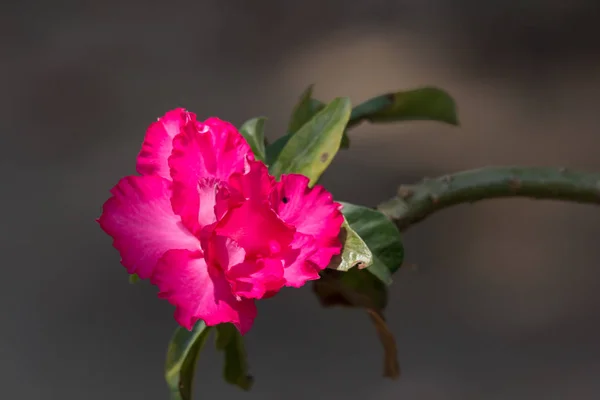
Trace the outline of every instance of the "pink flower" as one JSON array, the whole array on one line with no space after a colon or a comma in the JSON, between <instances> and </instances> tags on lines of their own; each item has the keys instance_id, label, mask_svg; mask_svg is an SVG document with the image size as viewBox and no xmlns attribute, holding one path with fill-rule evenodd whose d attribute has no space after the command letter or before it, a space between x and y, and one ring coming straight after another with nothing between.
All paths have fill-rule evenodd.
<instances>
[{"instance_id":1,"label":"pink flower","mask_svg":"<svg viewBox=\"0 0 600 400\"><path fill-rule=\"evenodd\" d=\"M149 127L137 161L138 176L125 177L111 190L112 196L103 205L103 212L98 221L102 229L113 238L113 246L120 252L121 262L130 273L149 280L159 288L159 297L166 299L176 307L175 318L179 324L190 330L200 318L209 326L232 322L243 334L249 330L256 315L255 300L272 296L284 286L299 287L308 281L318 279L320 271L328 265L332 256L340 253L341 247L338 236L343 219L339 204L334 202L330 193L320 186L308 188L308 178L294 174L284 175L278 183L269 175L266 165L255 160L249 146L233 125L213 117L200 123L193 114L181 108L169 112Z\"/></svg>"}]
</instances>

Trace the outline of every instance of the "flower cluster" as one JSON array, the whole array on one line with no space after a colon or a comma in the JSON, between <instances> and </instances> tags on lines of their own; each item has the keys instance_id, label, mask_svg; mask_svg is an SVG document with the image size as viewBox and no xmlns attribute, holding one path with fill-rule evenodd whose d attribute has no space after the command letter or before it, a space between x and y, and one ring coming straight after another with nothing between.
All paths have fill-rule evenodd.
<instances>
[{"instance_id":1,"label":"flower cluster","mask_svg":"<svg viewBox=\"0 0 600 400\"><path fill-rule=\"evenodd\" d=\"M137 176L128 176L120 180L112 190L98 221L102 229L113 238L113 245L120 252L121 262L127 271L151 282L159 288L159 297L166 299L175 306L175 318L180 325L190 330L200 318L209 326L231 322L244 334L249 330L257 313L254 300L274 296L283 286L300 287L308 281L318 279L320 271L327 267L333 255L340 254L341 246L338 236L343 220L339 204L334 202L330 193L320 186L308 187L309 179L297 174L284 174L278 182L270 175L265 164L255 159L249 145L233 125L216 118L210 118L203 122L197 121L196 115L181 108L168 113L150 126L137 159Z\"/></svg>"}]
</instances>

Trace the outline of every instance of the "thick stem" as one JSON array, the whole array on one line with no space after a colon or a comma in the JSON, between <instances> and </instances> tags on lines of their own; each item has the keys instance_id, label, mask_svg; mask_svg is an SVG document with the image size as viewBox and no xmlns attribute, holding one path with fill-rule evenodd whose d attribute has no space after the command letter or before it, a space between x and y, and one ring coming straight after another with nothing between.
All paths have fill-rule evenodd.
<instances>
[{"instance_id":1,"label":"thick stem","mask_svg":"<svg viewBox=\"0 0 600 400\"><path fill-rule=\"evenodd\" d=\"M526 197L530 198L568 201L580 203L600 204L600 174L575 171L563 168L533 167L488 167L458 173L433 179L426 179L418 184L401 186L396 197L379 205L378 209L397 223L400 230L404 230L439 210L461 203L471 203L482 200L506 197Z\"/></svg>"}]
</instances>

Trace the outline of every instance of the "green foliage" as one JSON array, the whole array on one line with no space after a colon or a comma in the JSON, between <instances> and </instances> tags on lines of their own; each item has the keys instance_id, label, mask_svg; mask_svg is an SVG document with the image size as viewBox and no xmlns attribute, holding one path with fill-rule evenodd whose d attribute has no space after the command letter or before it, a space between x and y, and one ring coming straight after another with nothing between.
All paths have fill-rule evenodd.
<instances>
[{"instance_id":1,"label":"green foliage","mask_svg":"<svg viewBox=\"0 0 600 400\"><path fill-rule=\"evenodd\" d=\"M239 128L257 158L270 166L270 173L277 178L286 173L298 173L309 177L311 186L317 182L340 149L350 147L347 130L365 121L377 123L418 120L431 120L457 125L458 121L454 100L443 90L428 87L385 94L365 101L352 109L349 98L337 98L327 104L313 98L313 85L309 85L301 95L291 114L286 133L270 145L265 142L264 129L266 118L260 117L248 120ZM395 378L400 375L395 340L387 326L383 313L388 301L387 285L391 284L391 275L399 269L403 261L404 251L399 230L388 215L374 209L343 202L344 221L339 236L343 245L342 254L332 258L329 267L321 273L321 278L313 283L314 292L323 307L343 306L365 310L375 327L384 349L384 376ZM211 329L200 320L191 332L181 328L176 329L168 348L165 375L173 400L190 400L192 395L192 382L197 359ZM243 338L232 324L223 324L216 327L216 348L223 353L225 360L223 374L226 381L247 391L252 387L253 380L248 371ZM133 284L140 279L134 274L129 279Z\"/></svg>"},{"instance_id":2,"label":"green foliage","mask_svg":"<svg viewBox=\"0 0 600 400\"><path fill-rule=\"evenodd\" d=\"M264 129L266 118L264 117L258 117L246 121L240 128L240 132L249 144L257 160L264 161L266 156L265 144Z\"/></svg>"},{"instance_id":3,"label":"green foliage","mask_svg":"<svg viewBox=\"0 0 600 400\"><path fill-rule=\"evenodd\" d=\"M381 278L383 276L388 277L399 269L403 261L404 253L400 232L393 222L388 219L385 215L375 209L343 202L340 203L343 205L342 211L351 228L362 238L373 254L373 265L367 268L377 276ZM386 278L382 278L384 282L389 280Z\"/></svg>"},{"instance_id":4,"label":"green foliage","mask_svg":"<svg viewBox=\"0 0 600 400\"><path fill-rule=\"evenodd\" d=\"M129 283L131 284L135 284L139 282L141 280L137 274L130 274L129 277Z\"/></svg>"},{"instance_id":5,"label":"green foliage","mask_svg":"<svg viewBox=\"0 0 600 400\"><path fill-rule=\"evenodd\" d=\"M459 125L455 101L446 91L433 87L423 87L411 90L392 92L374 97L354 107L340 144L340 149L347 149L350 145L350 139L348 135L348 130L364 121L375 123L381 123L425 120L441 122L453 125ZM296 105L289 122L288 133L280 138L267 149L267 164L272 165L276 158L292 135L318 112L324 108L324 103L312 97L314 85L310 85L302 94L299 101Z\"/></svg>"},{"instance_id":6,"label":"green foliage","mask_svg":"<svg viewBox=\"0 0 600 400\"><path fill-rule=\"evenodd\" d=\"M345 219L340 231L339 238L343 246L341 254L333 257L328 267L330 269L342 271L347 271L355 267L365 268L373 263L373 256L367 245L355 231L353 230Z\"/></svg>"},{"instance_id":7,"label":"green foliage","mask_svg":"<svg viewBox=\"0 0 600 400\"><path fill-rule=\"evenodd\" d=\"M311 97L312 96L314 85L310 85L302 94L299 101L294 108L289 123L288 130L288 134L292 134L296 132L314 116L318 112L325 108L325 104L322 102Z\"/></svg>"},{"instance_id":8,"label":"green foliage","mask_svg":"<svg viewBox=\"0 0 600 400\"><path fill-rule=\"evenodd\" d=\"M200 351L204 345L210 331L210 327L206 327L203 321L198 321L191 332L179 326L175 331L168 347L165 369L165 377L171 393L171 400L190 400L192 397L192 387L194 374L198 356Z\"/></svg>"},{"instance_id":9,"label":"green foliage","mask_svg":"<svg viewBox=\"0 0 600 400\"><path fill-rule=\"evenodd\" d=\"M270 172L277 178L286 173L297 173L307 176L310 180L310 185L314 185L322 174L332 161L339 148L343 133L350 116L351 108L350 100L346 98L337 98L316 114L296 132L291 136L270 168Z\"/></svg>"},{"instance_id":10,"label":"green foliage","mask_svg":"<svg viewBox=\"0 0 600 400\"><path fill-rule=\"evenodd\" d=\"M322 110L326 105L322 102L312 98L313 86L315 85L310 85L302 94L291 115L288 128L288 133L282 136L278 139L266 149L266 161L267 165L272 165L293 134L297 132L301 127L314 117L315 114Z\"/></svg>"},{"instance_id":11,"label":"green foliage","mask_svg":"<svg viewBox=\"0 0 600 400\"><path fill-rule=\"evenodd\" d=\"M454 125L458 125L458 120L455 103L451 96L446 92L440 89L432 87L424 87L422 88L406 91L399 91L378 96L368 100L360 104L353 109L350 120L349 127L356 125L363 121L368 121L374 123L395 122L421 120L426 120L442 122Z\"/></svg>"},{"instance_id":12,"label":"green foliage","mask_svg":"<svg viewBox=\"0 0 600 400\"><path fill-rule=\"evenodd\" d=\"M387 285L391 283L391 274L399 268L403 261L404 251L399 231L393 223L377 210L348 203L342 203L345 219L346 229L351 229L357 240L363 243L372 254L372 265L362 264L355 268L342 272L329 269L322 272L322 278L313 284L313 290L323 307L341 306L365 309L377 330L379 337L384 349L384 377L397 378L400 372L397 356L396 344L393 335L388 328L383 314L388 298ZM348 241L344 243L345 252Z\"/></svg>"},{"instance_id":13,"label":"green foliage","mask_svg":"<svg viewBox=\"0 0 600 400\"><path fill-rule=\"evenodd\" d=\"M354 268L348 271L337 271L328 269L322 272L322 278L314 282L314 289L323 307L341 306L356 307L360 307L372 309L383 309L387 306L388 296L386 284L363 268Z\"/></svg>"},{"instance_id":14,"label":"green foliage","mask_svg":"<svg viewBox=\"0 0 600 400\"><path fill-rule=\"evenodd\" d=\"M171 393L171 400L192 400L193 379L198 357L212 328L206 326L203 321L198 321L191 332L181 327L176 328L169 345L165 367L165 377ZM225 381L246 390L251 388L253 381L247 370L246 356L242 337L233 324L220 324L215 327L216 333L216 338L215 342L216 348L224 353L224 367L223 374Z\"/></svg>"},{"instance_id":15,"label":"green foliage","mask_svg":"<svg viewBox=\"0 0 600 400\"><path fill-rule=\"evenodd\" d=\"M233 324L221 324L216 327L217 334L216 339L216 348L224 352L225 359L223 375L225 380L229 383L237 386L244 390L248 390L252 387L253 379L248 373L248 369L243 339L241 335Z\"/></svg>"},{"instance_id":16,"label":"green foliage","mask_svg":"<svg viewBox=\"0 0 600 400\"><path fill-rule=\"evenodd\" d=\"M322 277L313 283L313 291L323 307L333 307L338 306L365 309L377 331L384 350L384 362L383 375L395 379L399 376L400 371L395 340L385 321L383 311L387 304L388 298L387 287L383 282L365 269L354 268L346 272L331 270L322 271Z\"/></svg>"}]
</instances>

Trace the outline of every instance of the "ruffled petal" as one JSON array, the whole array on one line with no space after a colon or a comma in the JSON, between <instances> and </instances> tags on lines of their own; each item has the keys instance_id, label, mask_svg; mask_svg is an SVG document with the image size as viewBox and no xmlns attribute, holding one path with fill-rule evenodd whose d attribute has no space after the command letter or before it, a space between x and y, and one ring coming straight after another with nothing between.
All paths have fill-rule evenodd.
<instances>
[{"instance_id":1,"label":"ruffled petal","mask_svg":"<svg viewBox=\"0 0 600 400\"><path fill-rule=\"evenodd\" d=\"M267 203L262 203L250 201L246 201L240 206L228 211L215 227L214 232L218 235L228 237L236 242L252 257L268 257L277 254L288 247L292 240L295 232L293 227L281 220L269 206Z\"/></svg>"},{"instance_id":2,"label":"ruffled petal","mask_svg":"<svg viewBox=\"0 0 600 400\"><path fill-rule=\"evenodd\" d=\"M200 248L200 242L182 224L180 218L172 211L170 201L171 193L169 181L156 175L147 176L131 176L123 178L111 191L113 196L106 201L103 207L103 212L98 221L102 229L114 239L113 245L120 253L122 258L121 263L125 266L129 273L135 273L144 279L150 277L158 261L166 251L173 249L181 249L196 250Z\"/></svg>"},{"instance_id":3,"label":"ruffled petal","mask_svg":"<svg viewBox=\"0 0 600 400\"><path fill-rule=\"evenodd\" d=\"M155 174L165 178L170 179L170 169L168 163L168 159L171 154L173 147L173 138L180 133L183 126L188 119L196 117L182 108L178 108L170 111L149 126L140 152L137 158L137 172L143 175L150 175Z\"/></svg>"},{"instance_id":4,"label":"ruffled petal","mask_svg":"<svg viewBox=\"0 0 600 400\"><path fill-rule=\"evenodd\" d=\"M333 201L332 195L320 185L308 188L309 179L302 175L290 174L282 176L271 197L272 206L283 220L296 227L297 231L317 238L328 237L337 237L343 222L343 217L340 211L341 205Z\"/></svg>"},{"instance_id":5,"label":"ruffled petal","mask_svg":"<svg viewBox=\"0 0 600 400\"><path fill-rule=\"evenodd\" d=\"M233 266L244 262L246 257L246 251L235 241L227 237L216 235L212 235L208 245L207 257L209 257L212 263L217 264L222 270L226 271Z\"/></svg>"},{"instance_id":6,"label":"ruffled petal","mask_svg":"<svg viewBox=\"0 0 600 400\"><path fill-rule=\"evenodd\" d=\"M274 177L269 174L268 169L264 163L259 161L249 161L247 171L244 173L233 174L229 179L229 187L234 191L240 194L244 199L261 202L268 201L271 192L276 182Z\"/></svg>"},{"instance_id":7,"label":"ruffled petal","mask_svg":"<svg viewBox=\"0 0 600 400\"><path fill-rule=\"evenodd\" d=\"M166 299L176 307L175 318L180 325L190 330L199 319L203 320L207 326L213 326L223 323L231 323L235 325L241 334L245 334L251 327L256 316L257 311L253 300L245 299L236 299L232 292L229 284L221 270L213 266L207 264L201 252L192 252L185 250L173 250L168 252L161 258L151 279L152 284L156 285L160 290L159 297Z\"/></svg>"},{"instance_id":8,"label":"ruffled petal","mask_svg":"<svg viewBox=\"0 0 600 400\"><path fill-rule=\"evenodd\" d=\"M232 174L243 173L248 167L248 157L252 156L249 145L233 125L215 118L211 118L203 123L191 120L186 124L182 132L176 136L173 142L173 149L169 162L173 183L173 210L182 217L183 221L191 230L195 231L215 222L215 215L214 211L216 191L221 183L226 183Z\"/></svg>"},{"instance_id":9,"label":"ruffled petal","mask_svg":"<svg viewBox=\"0 0 600 400\"><path fill-rule=\"evenodd\" d=\"M340 210L341 205L333 201L332 195L321 186L317 185L312 188L308 187L309 179L304 176L295 174L283 175L271 195L271 203L273 208L283 220L296 228L297 232L307 235L315 239L317 250L310 256L310 260L322 269L328 265L332 256L340 253L342 246L338 238L343 220L343 216ZM301 239L306 242L306 237Z\"/></svg>"},{"instance_id":10,"label":"ruffled petal","mask_svg":"<svg viewBox=\"0 0 600 400\"><path fill-rule=\"evenodd\" d=\"M303 286L306 282L319 279L319 271L325 268L329 262L329 259L323 268L311 259L320 253L316 240L312 236L296 232L293 240L288 251L283 255L284 267L284 273L285 285L297 288Z\"/></svg>"},{"instance_id":11,"label":"ruffled petal","mask_svg":"<svg viewBox=\"0 0 600 400\"><path fill-rule=\"evenodd\" d=\"M282 288L286 282L284 275L284 269L281 259L262 258L257 260L249 261L234 265L227 270L226 275L231 284L232 291L235 295L246 298L259 299L263 298L267 293L271 296Z\"/></svg>"},{"instance_id":12,"label":"ruffled petal","mask_svg":"<svg viewBox=\"0 0 600 400\"><path fill-rule=\"evenodd\" d=\"M238 243L231 239L223 236L213 235L210 239L208 251L205 253L210 263L225 271L225 275L230 283L234 296L258 299L263 297L266 292L276 292L280 290L285 283L282 259L254 259L246 260L246 251Z\"/></svg>"}]
</instances>

